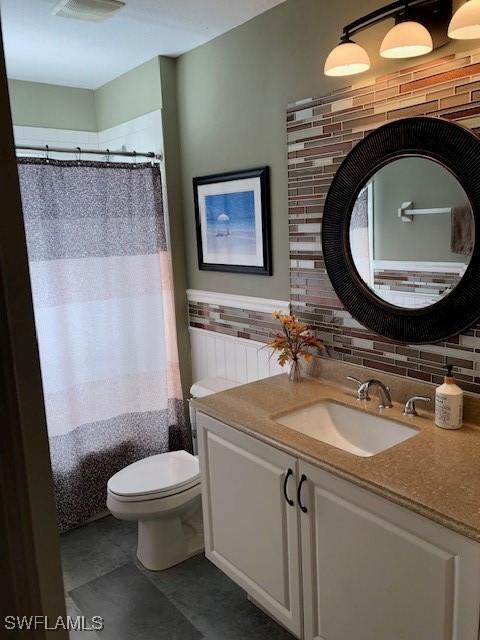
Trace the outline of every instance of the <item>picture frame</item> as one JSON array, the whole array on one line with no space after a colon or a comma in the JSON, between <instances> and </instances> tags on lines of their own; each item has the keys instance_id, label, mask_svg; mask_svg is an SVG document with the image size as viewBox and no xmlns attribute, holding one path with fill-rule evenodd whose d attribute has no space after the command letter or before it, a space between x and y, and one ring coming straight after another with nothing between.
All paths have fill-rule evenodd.
<instances>
[{"instance_id":1,"label":"picture frame","mask_svg":"<svg viewBox=\"0 0 480 640\"><path fill-rule=\"evenodd\" d=\"M193 178L193 182L198 262L199 270L266 275L272 275L270 211L269 166L245 170L222 173Z\"/></svg>"}]
</instances>

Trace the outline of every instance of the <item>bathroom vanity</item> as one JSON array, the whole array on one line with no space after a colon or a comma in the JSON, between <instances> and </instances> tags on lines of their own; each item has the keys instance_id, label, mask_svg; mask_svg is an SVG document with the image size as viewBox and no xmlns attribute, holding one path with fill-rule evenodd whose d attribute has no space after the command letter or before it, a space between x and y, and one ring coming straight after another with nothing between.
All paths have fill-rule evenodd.
<instances>
[{"instance_id":1,"label":"bathroom vanity","mask_svg":"<svg viewBox=\"0 0 480 640\"><path fill-rule=\"evenodd\" d=\"M404 416L400 405L391 405L388 389L378 380L359 382L359 397L365 397L371 384L381 396L380 402L358 402L352 394L326 381L306 379L299 384L289 383L287 376L277 376L239 387L196 401L206 549L206 556L248 592L250 599L298 637L308 640L479 640L480 602L480 428L468 425L456 432L436 428L431 414ZM480 257L480 141L475 133L442 118L414 117L390 121L357 140L339 165L326 172L333 175L325 200L319 197L317 204L321 212L321 254L330 283L343 307L368 333L364 339L344 325L337 356L359 350L350 362L365 365L358 376L374 369L432 383L453 354L447 342L479 321ZM314 224L304 251L312 265L294 274L300 283L292 292L292 310L322 332L325 326L323 301L315 287L307 296L305 281L321 263ZM404 345L441 344L426 367L421 352L405 353ZM479 363L461 358L462 352L450 363L474 373ZM302 262L298 253L303 243L293 243L292 263ZM307 213L295 215L295 223L309 228ZM333 351L337 347L329 329L322 336ZM468 390L478 392L475 373ZM410 397L405 412L416 413ZM376 335L390 342L375 345Z\"/></svg>"},{"instance_id":2,"label":"bathroom vanity","mask_svg":"<svg viewBox=\"0 0 480 640\"><path fill-rule=\"evenodd\" d=\"M436 429L430 415L403 417L400 404L380 413L376 402L360 403L343 389L325 381L306 379L299 384L289 383L287 376L272 377L195 401L198 429L204 517L206 556L245 590L254 603L298 637L313 640L479 640L480 607L480 429L468 425L456 433ZM329 437L320 427L331 419L341 440L328 445ZM371 422L383 436L380 442L371 431L365 444L363 433Z\"/></svg>"}]
</instances>

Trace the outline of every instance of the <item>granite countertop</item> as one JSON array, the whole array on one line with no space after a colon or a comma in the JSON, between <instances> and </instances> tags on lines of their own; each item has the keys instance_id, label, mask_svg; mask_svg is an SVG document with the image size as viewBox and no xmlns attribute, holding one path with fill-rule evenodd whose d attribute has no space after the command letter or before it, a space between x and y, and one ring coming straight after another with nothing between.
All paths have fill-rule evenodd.
<instances>
[{"instance_id":1,"label":"granite countertop","mask_svg":"<svg viewBox=\"0 0 480 640\"><path fill-rule=\"evenodd\" d=\"M418 428L419 434L372 457L360 457L321 442L278 423L274 417L324 399L331 399L378 416L377 402L358 403L353 393L327 381L307 378L298 383L291 383L286 375L280 375L241 386L192 401L197 409L236 428L308 462L353 482L474 540L480 541L480 427L467 424L460 430L450 431L437 428L434 424L433 414L419 411L420 416L407 418L402 415L403 406L397 404L384 412L384 416Z\"/></svg>"}]
</instances>

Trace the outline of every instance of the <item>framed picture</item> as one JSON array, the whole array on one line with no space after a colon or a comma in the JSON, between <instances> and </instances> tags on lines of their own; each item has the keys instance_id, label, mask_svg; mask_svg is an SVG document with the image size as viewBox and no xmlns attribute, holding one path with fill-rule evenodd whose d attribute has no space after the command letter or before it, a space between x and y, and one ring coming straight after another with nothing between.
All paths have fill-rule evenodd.
<instances>
[{"instance_id":1,"label":"framed picture","mask_svg":"<svg viewBox=\"0 0 480 640\"><path fill-rule=\"evenodd\" d=\"M270 236L270 216L269 173L268 166L256 169L193 178L199 269L216 271L272 275Z\"/></svg>"}]
</instances>

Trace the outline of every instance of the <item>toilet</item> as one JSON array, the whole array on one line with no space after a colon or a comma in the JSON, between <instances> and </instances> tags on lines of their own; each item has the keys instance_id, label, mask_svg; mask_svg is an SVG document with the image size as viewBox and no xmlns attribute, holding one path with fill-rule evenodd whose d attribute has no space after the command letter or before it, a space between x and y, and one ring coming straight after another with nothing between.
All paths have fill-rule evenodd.
<instances>
[{"instance_id":1,"label":"toilet","mask_svg":"<svg viewBox=\"0 0 480 640\"><path fill-rule=\"evenodd\" d=\"M175 565L203 551L203 527L201 503L201 489L199 469L195 412L190 404L190 411L194 456L186 451L174 451L153 455L133 463L118 472L109 479L107 486L107 507L114 517L125 520L138 521L137 556L142 565L151 570L162 570ZM201 397L237 386L239 383L221 378L206 378L195 383L191 388L192 398Z\"/></svg>"}]
</instances>

